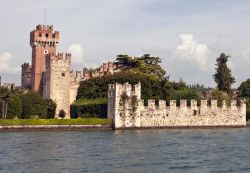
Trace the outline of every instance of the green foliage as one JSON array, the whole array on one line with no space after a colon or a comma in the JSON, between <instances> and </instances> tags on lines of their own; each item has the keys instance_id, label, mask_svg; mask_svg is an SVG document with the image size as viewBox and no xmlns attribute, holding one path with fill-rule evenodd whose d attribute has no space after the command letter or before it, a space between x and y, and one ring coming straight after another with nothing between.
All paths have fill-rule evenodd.
<instances>
[{"instance_id":1,"label":"green foliage","mask_svg":"<svg viewBox=\"0 0 250 173\"><path fill-rule=\"evenodd\" d=\"M80 99L76 100L74 104L77 105L81 106L84 105L99 104L103 104L107 103L107 99L105 98L98 98L94 99Z\"/></svg>"},{"instance_id":2,"label":"green foliage","mask_svg":"<svg viewBox=\"0 0 250 173\"><path fill-rule=\"evenodd\" d=\"M14 120L4 119L0 119L0 125L4 126L17 125L100 125L98 124L105 125L110 125L112 124L112 120L111 119L93 118L86 118L82 119L78 118L80 119L22 119Z\"/></svg>"},{"instance_id":3,"label":"green foliage","mask_svg":"<svg viewBox=\"0 0 250 173\"><path fill-rule=\"evenodd\" d=\"M1 97L6 95L10 94L10 90L9 90L6 88L0 86L0 95Z\"/></svg>"},{"instance_id":4,"label":"green foliage","mask_svg":"<svg viewBox=\"0 0 250 173\"><path fill-rule=\"evenodd\" d=\"M227 66L227 63L228 59L230 56L223 53L221 53L220 57L217 58L216 63L216 72L213 76L214 79L217 84L218 89L229 93L231 90L231 86L234 82L235 84L235 78L232 76L231 71Z\"/></svg>"},{"instance_id":5,"label":"green foliage","mask_svg":"<svg viewBox=\"0 0 250 173\"><path fill-rule=\"evenodd\" d=\"M250 119L250 97L245 98L246 100L246 118L247 120Z\"/></svg>"},{"instance_id":6,"label":"green foliage","mask_svg":"<svg viewBox=\"0 0 250 173\"><path fill-rule=\"evenodd\" d=\"M95 117L102 118L106 118L107 116L107 99L105 98L97 98L95 99L79 99L74 103L71 106L71 118L80 118L78 117L85 118L91 118Z\"/></svg>"},{"instance_id":7,"label":"green foliage","mask_svg":"<svg viewBox=\"0 0 250 173\"><path fill-rule=\"evenodd\" d=\"M160 58L158 57L154 57L149 54L146 54L140 57L134 57L126 55L118 55L116 59L118 67L119 68L123 71L128 70L135 73L144 73L145 75L149 75L151 78L156 79L164 79L166 74L166 71L159 65L161 62Z\"/></svg>"},{"instance_id":8,"label":"green foliage","mask_svg":"<svg viewBox=\"0 0 250 173\"><path fill-rule=\"evenodd\" d=\"M38 115L38 118L46 118L47 114L47 106L46 101L42 99L42 98L39 94L35 92L30 91L23 95L21 95L22 105L22 116L21 118L25 119L30 118L31 115Z\"/></svg>"},{"instance_id":9,"label":"green foliage","mask_svg":"<svg viewBox=\"0 0 250 173\"><path fill-rule=\"evenodd\" d=\"M132 96L131 101L132 108L133 112L135 112L137 108L138 104L138 100L137 96Z\"/></svg>"},{"instance_id":10,"label":"green foliage","mask_svg":"<svg viewBox=\"0 0 250 173\"><path fill-rule=\"evenodd\" d=\"M175 90L178 89L182 89L187 88L187 87L184 82L172 82L165 80L157 80L153 79L146 75L142 73L138 73L136 74L132 72L127 71L123 71L121 72L113 74L115 75L104 76L96 78L94 78L84 81L81 82L79 87L78 90L77 99L84 99L107 98L108 83L109 84L120 83L122 84L127 82L133 85L139 83L137 82L141 82L142 88L142 99L146 100L151 99L166 99L171 89Z\"/></svg>"},{"instance_id":11,"label":"green foliage","mask_svg":"<svg viewBox=\"0 0 250 173\"><path fill-rule=\"evenodd\" d=\"M63 110L60 110L58 116L61 118L65 118L66 114L67 113Z\"/></svg>"},{"instance_id":12,"label":"green foliage","mask_svg":"<svg viewBox=\"0 0 250 173\"><path fill-rule=\"evenodd\" d=\"M245 80L247 81L242 82L238 88L238 90L242 91L241 92L241 95L242 99L246 99L246 105L247 111L246 109L247 115L247 119L250 119L250 79Z\"/></svg>"},{"instance_id":13,"label":"green foliage","mask_svg":"<svg viewBox=\"0 0 250 173\"><path fill-rule=\"evenodd\" d=\"M19 118L21 118L22 110L22 103L20 97L16 95L11 94L8 98L7 101L8 105L7 114L7 119L12 119L16 117Z\"/></svg>"},{"instance_id":14,"label":"green foliage","mask_svg":"<svg viewBox=\"0 0 250 173\"><path fill-rule=\"evenodd\" d=\"M244 97L250 97L250 79L245 80L247 81L242 82L240 86L239 85L238 90L242 91L241 92L241 96Z\"/></svg>"},{"instance_id":15,"label":"green foliage","mask_svg":"<svg viewBox=\"0 0 250 173\"><path fill-rule=\"evenodd\" d=\"M172 90L167 100L167 101L171 100L175 100L177 101L177 105L181 104L180 103L180 100L185 99L183 100L187 100L188 105L190 105L191 98L192 99L198 100L198 104L199 102L200 101L202 97L201 98L201 94L200 94L194 90L190 89L183 89L181 90Z\"/></svg>"},{"instance_id":16,"label":"green foliage","mask_svg":"<svg viewBox=\"0 0 250 173\"><path fill-rule=\"evenodd\" d=\"M225 92L221 91L217 89L216 89L212 90L212 91L209 99L212 100L217 100L217 102L218 106L222 106L223 102L224 99L228 105L230 104L230 100L231 100L229 95Z\"/></svg>"},{"instance_id":17,"label":"green foliage","mask_svg":"<svg viewBox=\"0 0 250 173\"><path fill-rule=\"evenodd\" d=\"M55 118L56 107L57 107L56 103L51 99L46 99L45 102L46 100L47 110L47 117L45 118L52 119L50 118Z\"/></svg>"}]
</instances>

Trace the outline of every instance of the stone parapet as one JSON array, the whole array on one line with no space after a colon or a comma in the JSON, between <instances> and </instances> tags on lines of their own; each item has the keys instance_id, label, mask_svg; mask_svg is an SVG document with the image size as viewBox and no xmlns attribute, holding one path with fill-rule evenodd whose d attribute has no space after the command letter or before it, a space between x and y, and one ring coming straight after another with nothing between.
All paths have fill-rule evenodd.
<instances>
[{"instance_id":1,"label":"stone parapet","mask_svg":"<svg viewBox=\"0 0 250 173\"><path fill-rule=\"evenodd\" d=\"M201 100L199 107L196 100L191 100L189 106L187 100L180 100L179 107L176 100L170 100L168 107L165 100L160 100L157 102L154 100L147 100L147 106L144 106L144 102L141 98L140 91L141 93L141 88L140 83L134 86L127 83L124 84L110 84L108 87L108 117L113 119L113 123L114 128L138 128L143 127L147 128L154 127L196 127L219 126L233 126L237 127L242 126L246 126L246 104L242 99L238 104L236 100L232 100L230 106L226 106L226 101L223 101L222 105L218 106L217 100L213 100L208 104L208 100Z\"/></svg>"}]
</instances>

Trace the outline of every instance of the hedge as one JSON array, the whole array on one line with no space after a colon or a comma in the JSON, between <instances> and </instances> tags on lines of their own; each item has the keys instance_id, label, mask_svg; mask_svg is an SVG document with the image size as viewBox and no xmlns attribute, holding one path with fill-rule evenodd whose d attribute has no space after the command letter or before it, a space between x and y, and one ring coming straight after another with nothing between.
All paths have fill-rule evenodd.
<instances>
[{"instance_id":1,"label":"hedge","mask_svg":"<svg viewBox=\"0 0 250 173\"><path fill-rule=\"evenodd\" d=\"M107 99L103 98L97 98L95 99L79 99L74 103L71 106L70 112L71 114L71 118L106 118L107 116Z\"/></svg>"}]
</instances>

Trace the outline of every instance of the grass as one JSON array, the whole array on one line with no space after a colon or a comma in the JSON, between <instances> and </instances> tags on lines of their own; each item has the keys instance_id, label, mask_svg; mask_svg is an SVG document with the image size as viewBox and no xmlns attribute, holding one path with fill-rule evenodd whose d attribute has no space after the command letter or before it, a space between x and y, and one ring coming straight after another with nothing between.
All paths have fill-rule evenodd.
<instances>
[{"instance_id":1,"label":"grass","mask_svg":"<svg viewBox=\"0 0 250 173\"><path fill-rule=\"evenodd\" d=\"M111 119L97 118L81 118L77 119L0 119L0 125L4 126L19 125L100 125L111 125L112 121Z\"/></svg>"}]
</instances>

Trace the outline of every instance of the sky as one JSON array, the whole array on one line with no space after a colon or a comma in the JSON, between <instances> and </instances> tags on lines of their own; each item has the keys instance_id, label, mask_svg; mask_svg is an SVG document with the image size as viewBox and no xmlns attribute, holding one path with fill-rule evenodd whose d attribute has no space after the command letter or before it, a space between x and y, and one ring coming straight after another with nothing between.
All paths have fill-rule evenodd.
<instances>
[{"instance_id":1,"label":"sky","mask_svg":"<svg viewBox=\"0 0 250 173\"><path fill-rule=\"evenodd\" d=\"M167 72L171 80L179 81L181 79L188 84L200 83L208 87L215 87L216 85L212 77L215 72L215 67L216 59L223 52L231 56L228 63L237 82L232 87L238 87L240 83L250 77L250 0L149 0L68 0L0 0L0 74L2 77L2 82L14 82L20 86L21 72L21 64L25 62L31 62L31 48L29 44L29 33L39 24L46 24L53 25L55 30L60 31L60 42L58 46L58 52L72 52L72 69L76 70L80 70L85 67L92 68L100 66L102 62L114 61L117 54L127 54L133 56L140 56L144 54L150 54L162 58L162 65ZM46 10L46 21L45 18L45 8Z\"/></svg>"}]
</instances>

